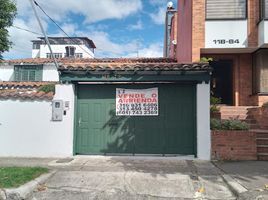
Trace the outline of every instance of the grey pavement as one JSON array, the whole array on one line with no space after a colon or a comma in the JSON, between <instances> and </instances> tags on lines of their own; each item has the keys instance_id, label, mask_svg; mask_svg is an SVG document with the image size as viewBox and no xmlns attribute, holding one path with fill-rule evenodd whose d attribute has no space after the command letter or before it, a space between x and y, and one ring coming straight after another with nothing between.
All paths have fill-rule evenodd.
<instances>
[{"instance_id":1,"label":"grey pavement","mask_svg":"<svg viewBox=\"0 0 268 200\"><path fill-rule=\"evenodd\" d=\"M233 178L248 190L247 192L240 194L238 199L244 200L245 199L252 200L256 199L260 200L265 199L263 200L268 200L268 161L239 161L233 162L229 161L231 162L215 162L214 164L221 169L224 173L229 175Z\"/></svg>"},{"instance_id":2,"label":"grey pavement","mask_svg":"<svg viewBox=\"0 0 268 200\"><path fill-rule=\"evenodd\" d=\"M49 159L40 161L40 166L46 166L57 171L54 175L48 179L44 185L40 186L43 189L34 191L29 199L30 200L62 199L67 200L79 199L80 200L98 199L164 199L236 199L223 180L221 176L221 171L210 162L194 160L181 160L176 158L146 157L124 157L84 156L77 156L71 161L65 160ZM38 161L24 159L18 160L9 158L8 162L0 158L0 165L9 165L38 166Z\"/></svg>"}]
</instances>

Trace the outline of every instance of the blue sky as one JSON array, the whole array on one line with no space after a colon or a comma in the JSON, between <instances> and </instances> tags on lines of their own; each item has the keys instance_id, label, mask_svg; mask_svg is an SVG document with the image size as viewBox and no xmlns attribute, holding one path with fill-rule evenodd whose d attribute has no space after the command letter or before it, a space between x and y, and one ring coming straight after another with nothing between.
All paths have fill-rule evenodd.
<instances>
[{"instance_id":1,"label":"blue sky","mask_svg":"<svg viewBox=\"0 0 268 200\"><path fill-rule=\"evenodd\" d=\"M51 17L71 36L84 36L88 37L94 41L97 47L96 57L136 57L138 48L140 57L158 57L162 56L164 33L164 20L166 7L168 0L36 0ZM13 43L12 49L4 54L4 59L24 58L31 57L31 40L35 39L39 36L37 35L12 27L10 29L10 38ZM15 26L40 33L40 29L34 16L28 0L17 0L18 14L14 22ZM46 31L49 36L65 36L41 11L37 8L39 14ZM176 1L174 0L174 3L176 7Z\"/></svg>"}]
</instances>

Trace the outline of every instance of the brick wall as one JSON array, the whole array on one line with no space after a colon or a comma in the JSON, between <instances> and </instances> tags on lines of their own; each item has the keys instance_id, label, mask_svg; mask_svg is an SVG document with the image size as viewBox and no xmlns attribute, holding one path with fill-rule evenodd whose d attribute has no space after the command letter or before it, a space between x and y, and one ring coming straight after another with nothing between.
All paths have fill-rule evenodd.
<instances>
[{"instance_id":1,"label":"brick wall","mask_svg":"<svg viewBox=\"0 0 268 200\"><path fill-rule=\"evenodd\" d=\"M261 130L262 129L268 130L268 107L259 107L257 108L252 108L249 110L250 114L256 122Z\"/></svg>"},{"instance_id":2,"label":"brick wall","mask_svg":"<svg viewBox=\"0 0 268 200\"><path fill-rule=\"evenodd\" d=\"M192 45L192 62L199 62L200 60L200 49L205 47L205 0L194 0L193 6L192 21Z\"/></svg>"},{"instance_id":3,"label":"brick wall","mask_svg":"<svg viewBox=\"0 0 268 200\"><path fill-rule=\"evenodd\" d=\"M237 62L238 62L236 67L238 68L237 72L234 79L238 81L238 87L239 87L237 91L238 91L239 99L239 106L252 106L257 105L257 102L254 102L254 98L252 98L253 90L252 70L252 63L253 59L251 54L241 54L237 56Z\"/></svg>"},{"instance_id":4,"label":"brick wall","mask_svg":"<svg viewBox=\"0 0 268 200\"><path fill-rule=\"evenodd\" d=\"M257 47L258 45L258 25L257 25L259 18L259 1L253 0L248 0L248 46L251 47Z\"/></svg>"},{"instance_id":5,"label":"brick wall","mask_svg":"<svg viewBox=\"0 0 268 200\"><path fill-rule=\"evenodd\" d=\"M258 96L259 107L260 105L261 107L264 103L268 102L268 95L264 96Z\"/></svg>"},{"instance_id":6,"label":"brick wall","mask_svg":"<svg viewBox=\"0 0 268 200\"><path fill-rule=\"evenodd\" d=\"M223 160L257 160L256 134L256 133L249 131L213 131L211 132L212 152L212 159Z\"/></svg>"}]
</instances>

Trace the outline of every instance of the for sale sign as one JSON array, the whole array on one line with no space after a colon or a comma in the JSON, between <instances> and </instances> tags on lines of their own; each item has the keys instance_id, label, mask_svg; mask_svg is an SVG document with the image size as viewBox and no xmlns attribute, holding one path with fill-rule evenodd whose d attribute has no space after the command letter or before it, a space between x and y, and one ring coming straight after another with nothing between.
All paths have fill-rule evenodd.
<instances>
[{"instance_id":1,"label":"for sale sign","mask_svg":"<svg viewBox=\"0 0 268 200\"><path fill-rule=\"evenodd\" d=\"M130 89L116 88L116 115L119 116L158 116L158 88L140 89Z\"/></svg>"}]
</instances>

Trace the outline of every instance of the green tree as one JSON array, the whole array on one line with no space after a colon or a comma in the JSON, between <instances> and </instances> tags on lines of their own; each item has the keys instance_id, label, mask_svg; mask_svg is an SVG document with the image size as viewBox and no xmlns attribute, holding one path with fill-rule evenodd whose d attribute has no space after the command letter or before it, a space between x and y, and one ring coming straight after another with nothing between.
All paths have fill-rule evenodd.
<instances>
[{"instance_id":1,"label":"green tree","mask_svg":"<svg viewBox=\"0 0 268 200\"><path fill-rule=\"evenodd\" d=\"M12 24L17 12L16 5L13 0L0 0L0 59L2 59L2 54L6 51L8 51L12 44L9 40L9 36L7 28L11 26L12 26Z\"/></svg>"}]
</instances>

